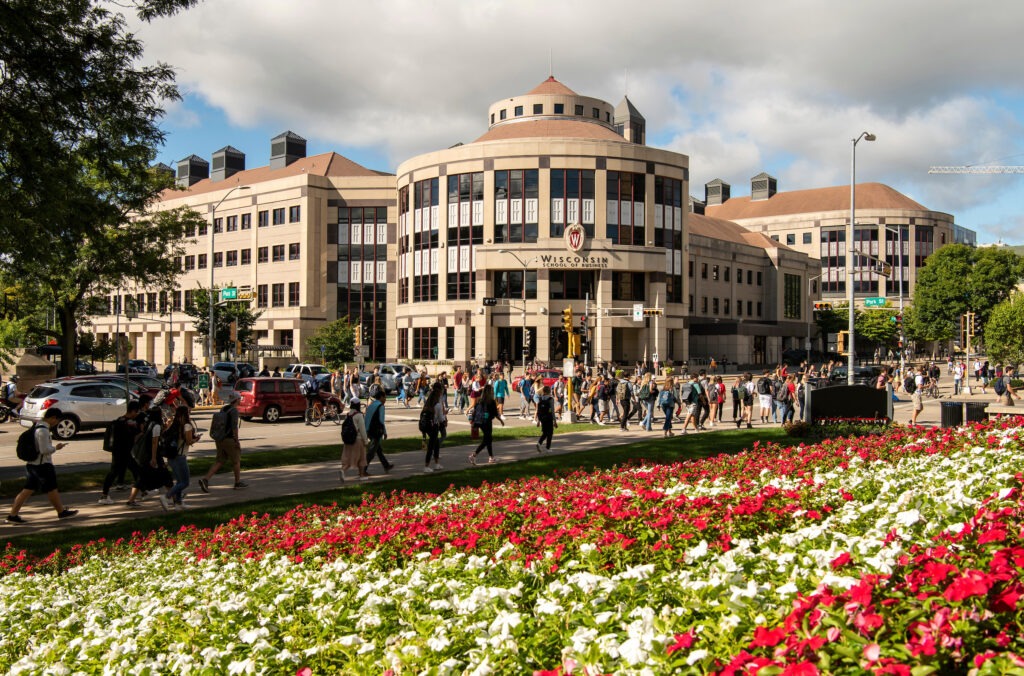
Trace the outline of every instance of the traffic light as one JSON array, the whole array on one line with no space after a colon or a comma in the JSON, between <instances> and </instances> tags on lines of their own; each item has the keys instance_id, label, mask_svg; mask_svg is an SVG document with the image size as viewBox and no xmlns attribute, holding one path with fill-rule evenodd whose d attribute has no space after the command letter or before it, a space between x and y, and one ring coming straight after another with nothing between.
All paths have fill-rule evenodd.
<instances>
[{"instance_id":1,"label":"traffic light","mask_svg":"<svg viewBox=\"0 0 1024 676\"><path fill-rule=\"evenodd\" d=\"M361 324L357 324L354 328L354 343L357 348L361 346L362 342L362 329Z\"/></svg>"},{"instance_id":2,"label":"traffic light","mask_svg":"<svg viewBox=\"0 0 1024 676\"><path fill-rule=\"evenodd\" d=\"M898 330L902 328L902 314L899 313L894 316L894 322Z\"/></svg>"},{"instance_id":3,"label":"traffic light","mask_svg":"<svg viewBox=\"0 0 1024 676\"><path fill-rule=\"evenodd\" d=\"M847 344L847 339L849 332L844 330L839 332L837 338L837 353L843 355L847 354L846 346Z\"/></svg>"},{"instance_id":4,"label":"traffic light","mask_svg":"<svg viewBox=\"0 0 1024 676\"><path fill-rule=\"evenodd\" d=\"M818 301L813 303L814 311L832 311L833 307L831 302Z\"/></svg>"},{"instance_id":5,"label":"traffic light","mask_svg":"<svg viewBox=\"0 0 1024 676\"><path fill-rule=\"evenodd\" d=\"M570 307L566 307L562 313L562 326L564 331L571 334L573 330L572 310Z\"/></svg>"},{"instance_id":6,"label":"traffic light","mask_svg":"<svg viewBox=\"0 0 1024 676\"><path fill-rule=\"evenodd\" d=\"M531 335L528 330L524 330L524 346L527 350L530 346L531 342Z\"/></svg>"},{"instance_id":7,"label":"traffic light","mask_svg":"<svg viewBox=\"0 0 1024 676\"><path fill-rule=\"evenodd\" d=\"M663 315L663 310L660 308L644 308L643 315L647 317L654 316L659 316Z\"/></svg>"}]
</instances>

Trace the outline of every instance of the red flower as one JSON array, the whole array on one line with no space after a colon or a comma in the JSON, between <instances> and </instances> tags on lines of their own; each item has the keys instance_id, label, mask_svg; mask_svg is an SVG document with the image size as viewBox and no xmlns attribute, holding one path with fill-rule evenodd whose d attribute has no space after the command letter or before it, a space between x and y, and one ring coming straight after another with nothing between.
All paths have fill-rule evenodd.
<instances>
[{"instance_id":1,"label":"red flower","mask_svg":"<svg viewBox=\"0 0 1024 676\"><path fill-rule=\"evenodd\" d=\"M694 642L694 630L688 631L690 632L673 634L675 642L666 648L666 654L671 654L678 650L690 648Z\"/></svg>"},{"instance_id":2,"label":"red flower","mask_svg":"<svg viewBox=\"0 0 1024 676\"><path fill-rule=\"evenodd\" d=\"M851 563L852 557L849 552L844 552L831 561L831 569L837 569Z\"/></svg>"},{"instance_id":3,"label":"red flower","mask_svg":"<svg viewBox=\"0 0 1024 676\"><path fill-rule=\"evenodd\" d=\"M774 647L785 638L785 630L781 627L773 630L769 630L758 625L755 630L753 639L750 644L750 648L763 647Z\"/></svg>"}]
</instances>

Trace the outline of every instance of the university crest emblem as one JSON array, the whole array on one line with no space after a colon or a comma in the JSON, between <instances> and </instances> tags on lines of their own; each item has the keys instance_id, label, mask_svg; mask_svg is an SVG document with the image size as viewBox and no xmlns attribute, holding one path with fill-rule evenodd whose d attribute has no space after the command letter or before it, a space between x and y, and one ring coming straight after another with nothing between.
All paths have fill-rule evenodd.
<instances>
[{"instance_id":1,"label":"university crest emblem","mask_svg":"<svg viewBox=\"0 0 1024 676\"><path fill-rule=\"evenodd\" d=\"M577 222L566 227L564 234L565 246L572 252L577 253L583 248L585 241L586 234L582 225Z\"/></svg>"}]
</instances>

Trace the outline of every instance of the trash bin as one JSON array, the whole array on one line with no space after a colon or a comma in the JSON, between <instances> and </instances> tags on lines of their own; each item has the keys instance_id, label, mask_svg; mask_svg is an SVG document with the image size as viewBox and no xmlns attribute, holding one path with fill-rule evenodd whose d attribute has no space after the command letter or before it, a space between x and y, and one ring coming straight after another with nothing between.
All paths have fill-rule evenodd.
<instances>
[{"instance_id":1,"label":"trash bin","mask_svg":"<svg viewBox=\"0 0 1024 676\"><path fill-rule=\"evenodd\" d=\"M983 422L987 421L987 416L986 409L989 403L985 402L972 402L965 402L965 419L967 423L976 422Z\"/></svg>"},{"instance_id":2,"label":"trash bin","mask_svg":"<svg viewBox=\"0 0 1024 676\"><path fill-rule=\"evenodd\" d=\"M941 421L941 428L950 428L959 426L963 424L963 403L958 401L940 401Z\"/></svg>"}]
</instances>

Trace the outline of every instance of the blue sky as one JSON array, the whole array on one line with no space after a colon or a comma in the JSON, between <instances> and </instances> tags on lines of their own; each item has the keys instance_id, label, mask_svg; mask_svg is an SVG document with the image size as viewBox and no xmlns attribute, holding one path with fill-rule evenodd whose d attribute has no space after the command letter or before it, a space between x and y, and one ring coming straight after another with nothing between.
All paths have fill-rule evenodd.
<instances>
[{"instance_id":1,"label":"blue sky","mask_svg":"<svg viewBox=\"0 0 1024 676\"><path fill-rule=\"evenodd\" d=\"M748 194L749 178L765 170L774 176L781 191L849 184L851 139L867 129L879 140L857 146L858 182L884 182L934 210L952 213L958 224L977 230L980 242L1024 243L1024 175L935 176L927 173L929 165L1024 164L1024 74L1019 26L1024 25L1024 3L972 3L864 0L856 3L788 1L753 3L640 2L627 5L599 0L565 2L457 0L352 2L332 0L207 0L185 14L136 27L147 48L146 58L174 65L185 100L169 105L164 127L169 136L157 159L170 164L192 153L206 158L227 144L244 151L250 168L268 163L270 137L289 129L308 139L309 154L334 150L370 168L393 172L405 158L474 139L485 131L487 107L496 100L529 91L553 70L555 77L577 92L617 103L625 91L648 121L648 143L690 156L691 194L702 198L704 182L720 177L733 185L733 196Z\"/></svg>"}]
</instances>

